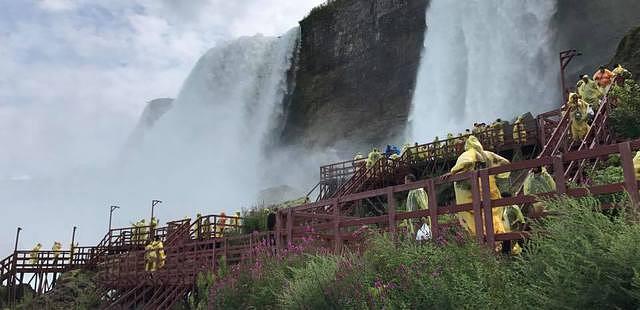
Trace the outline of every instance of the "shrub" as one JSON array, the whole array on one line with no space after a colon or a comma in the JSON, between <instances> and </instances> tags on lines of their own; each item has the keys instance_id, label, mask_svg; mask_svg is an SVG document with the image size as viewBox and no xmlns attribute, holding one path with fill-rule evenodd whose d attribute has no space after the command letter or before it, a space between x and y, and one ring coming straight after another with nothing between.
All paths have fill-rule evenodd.
<instances>
[{"instance_id":1,"label":"shrub","mask_svg":"<svg viewBox=\"0 0 640 310\"><path fill-rule=\"evenodd\" d=\"M614 86L609 96L617 97L618 101L618 106L612 111L610 121L615 132L621 137L628 139L632 139L640 137L640 122L637 121L640 119L640 87L633 79L627 79L625 82L624 87Z\"/></svg>"},{"instance_id":2,"label":"shrub","mask_svg":"<svg viewBox=\"0 0 640 310\"><path fill-rule=\"evenodd\" d=\"M629 221L630 212L620 212L618 216L608 217L600 212L598 200L589 197L577 200L573 199L561 199L548 202L548 208L562 212L561 216L541 220L534 228L537 233L528 244L528 251L519 262L516 269L519 275L521 285L525 290L522 296L524 304L532 308L555 309L637 309L640 305L640 288L638 280L640 244L640 224Z\"/></svg>"},{"instance_id":3,"label":"shrub","mask_svg":"<svg viewBox=\"0 0 640 310\"><path fill-rule=\"evenodd\" d=\"M263 253L255 263L233 267L228 277L216 283L216 307L226 309L260 308L265 309L477 309L638 309L640 305L640 224L632 220L636 214L624 209L614 216L601 213L599 201L592 197L577 199L564 198L546 201L547 207L559 215L542 219L532 223L535 232L527 242L523 254L513 259L496 255L493 251L457 234L450 239L421 244L411 240L395 241L388 235L374 234L368 239L363 254L349 253L336 256L313 250L313 241L307 241L306 246L293 246L278 255Z\"/></svg>"}]
</instances>

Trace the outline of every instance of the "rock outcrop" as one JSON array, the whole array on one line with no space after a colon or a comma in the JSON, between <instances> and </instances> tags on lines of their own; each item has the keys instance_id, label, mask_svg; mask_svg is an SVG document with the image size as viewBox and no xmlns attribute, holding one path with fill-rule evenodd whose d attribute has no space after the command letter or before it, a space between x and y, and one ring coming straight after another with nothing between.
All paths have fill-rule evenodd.
<instances>
[{"instance_id":1,"label":"rock outcrop","mask_svg":"<svg viewBox=\"0 0 640 310\"><path fill-rule=\"evenodd\" d=\"M149 101L141 115L137 125L127 141L126 148L134 147L136 145L142 140L146 131L150 130L157 121L167 112L171 109L174 99L170 98L160 98Z\"/></svg>"},{"instance_id":2,"label":"rock outcrop","mask_svg":"<svg viewBox=\"0 0 640 310\"><path fill-rule=\"evenodd\" d=\"M301 23L301 43L294 90L287 108L281 137L284 143L318 147L335 146L352 149L362 146L368 146L390 141L404 131L410 110L426 27L424 14L429 0L336 0L314 10ZM348 142L348 146L339 144Z\"/></svg>"},{"instance_id":3,"label":"rock outcrop","mask_svg":"<svg viewBox=\"0 0 640 310\"><path fill-rule=\"evenodd\" d=\"M633 29L623 38L619 44L615 55L610 63L611 68L617 64L620 64L634 74L634 79L640 82L640 26Z\"/></svg>"},{"instance_id":4,"label":"rock outcrop","mask_svg":"<svg viewBox=\"0 0 640 310\"><path fill-rule=\"evenodd\" d=\"M576 58L567 69L567 82L577 81L580 74L593 74L598 66L609 63L611 57L615 52L618 44L629 30L640 25L640 0L611 0L607 1L595 0L557 0L557 11L554 17L554 28L557 32L557 38L556 47L558 51L573 48L579 50L583 55Z\"/></svg>"}]
</instances>

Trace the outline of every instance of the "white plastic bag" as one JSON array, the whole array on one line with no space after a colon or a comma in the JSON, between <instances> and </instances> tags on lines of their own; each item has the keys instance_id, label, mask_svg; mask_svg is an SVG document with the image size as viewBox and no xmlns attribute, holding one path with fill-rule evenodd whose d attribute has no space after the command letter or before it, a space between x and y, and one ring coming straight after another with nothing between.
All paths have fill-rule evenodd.
<instances>
[{"instance_id":1,"label":"white plastic bag","mask_svg":"<svg viewBox=\"0 0 640 310\"><path fill-rule=\"evenodd\" d=\"M432 233L429 226L428 226L425 222L417 232L416 235L416 240L419 241L426 240L430 240L432 237Z\"/></svg>"}]
</instances>

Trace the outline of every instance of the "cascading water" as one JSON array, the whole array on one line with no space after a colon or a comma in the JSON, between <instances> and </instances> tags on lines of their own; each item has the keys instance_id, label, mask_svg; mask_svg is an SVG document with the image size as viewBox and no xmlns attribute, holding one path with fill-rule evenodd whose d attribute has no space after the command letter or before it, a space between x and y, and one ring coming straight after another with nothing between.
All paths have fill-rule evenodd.
<instances>
[{"instance_id":1,"label":"cascading water","mask_svg":"<svg viewBox=\"0 0 640 310\"><path fill-rule=\"evenodd\" d=\"M280 111L283 97L287 90L286 72L290 69L300 31L296 27L281 37L267 37L260 35L241 38L222 46L211 49L200 59L185 82L171 109L145 135L133 159L125 165L129 180L137 179L135 187L148 195L153 195L208 213L233 210L251 204L257 191L273 184L267 184L262 177L265 173L262 163L265 145ZM166 217L183 216L181 209L162 214Z\"/></svg>"},{"instance_id":2,"label":"cascading water","mask_svg":"<svg viewBox=\"0 0 640 310\"><path fill-rule=\"evenodd\" d=\"M526 112L539 112L558 106L558 68L556 52L552 50L553 33L550 28L550 20L556 9L556 0L508 1L470 0L466 1L432 0L427 12L427 33L410 118L410 136L417 141L428 142L435 136L442 136L449 132L456 133L472 127L473 122L490 122L499 117L508 120Z\"/></svg>"}]
</instances>

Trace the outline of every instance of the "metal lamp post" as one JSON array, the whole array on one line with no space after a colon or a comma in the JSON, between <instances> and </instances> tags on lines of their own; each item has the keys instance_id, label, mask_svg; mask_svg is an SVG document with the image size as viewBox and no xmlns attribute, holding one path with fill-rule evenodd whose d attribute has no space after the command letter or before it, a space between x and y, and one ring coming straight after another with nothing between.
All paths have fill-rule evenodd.
<instances>
[{"instance_id":1,"label":"metal lamp post","mask_svg":"<svg viewBox=\"0 0 640 310\"><path fill-rule=\"evenodd\" d=\"M563 103L567 101L567 95L565 77L565 70L570 62L574 57L582 55L583 54L574 49L562 51L559 56L560 60L561 78L561 87L562 97Z\"/></svg>"},{"instance_id":2,"label":"metal lamp post","mask_svg":"<svg viewBox=\"0 0 640 310\"><path fill-rule=\"evenodd\" d=\"M110 207L109 224L108 228L110 233L112 226L112 215L115 210L121 208L118 206L113 205L111 206Z\"/></svg>"},{"instance_id":3,"label":"metal lamp post","mask_svg":"<svg viewBox=\"0 0 640 310\"><path fill-rule=\"evenodd\" d=\"M162 203L162 201L160 200L152 200L151 211L151 219L153 219L154 215L154 209L157 204Z\"/></svg>"}]
</instances>

